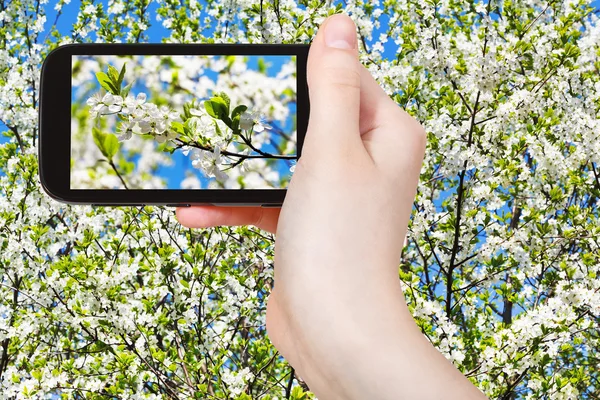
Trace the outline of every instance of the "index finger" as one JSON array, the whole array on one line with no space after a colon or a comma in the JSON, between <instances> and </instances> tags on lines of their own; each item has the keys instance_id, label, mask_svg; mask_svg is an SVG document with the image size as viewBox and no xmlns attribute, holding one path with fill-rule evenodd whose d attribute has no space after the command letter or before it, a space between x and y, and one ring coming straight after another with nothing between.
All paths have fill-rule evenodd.
<instances>
[{"instance_id":1,"label":"index finger","mask_svg":"<svg viewBox=\"0 0 600 400\"><path fill-rule=\"evenodd\" d=\"M176 217L181 224L189 228L205 228L217 226L235 226L252 225L271 233L275 233L281 208L243 207L199 206L192 206L190 207L180 207L176 208Z\"/></svg>"}]
</instances>

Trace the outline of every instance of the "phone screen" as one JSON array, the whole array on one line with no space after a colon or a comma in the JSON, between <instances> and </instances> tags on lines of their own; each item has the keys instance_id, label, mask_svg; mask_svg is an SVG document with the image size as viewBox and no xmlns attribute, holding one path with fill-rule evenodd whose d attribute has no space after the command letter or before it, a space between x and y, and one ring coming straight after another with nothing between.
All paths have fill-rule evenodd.
<instances>
[{"instance_id":1,"label":"phone screen","mask_svg":"<svg viewBox=\"0 0 600 400\"><path fill-rule=\"evenodd\" d=\"M186 190L195 189L285 189L289 183L297 158L296 110L297 100L297 60L295 55L199 55L139 56L76 55L71 59L71 124L70 189L134 190L145 189Z\"/></svg>"}]
</instances>

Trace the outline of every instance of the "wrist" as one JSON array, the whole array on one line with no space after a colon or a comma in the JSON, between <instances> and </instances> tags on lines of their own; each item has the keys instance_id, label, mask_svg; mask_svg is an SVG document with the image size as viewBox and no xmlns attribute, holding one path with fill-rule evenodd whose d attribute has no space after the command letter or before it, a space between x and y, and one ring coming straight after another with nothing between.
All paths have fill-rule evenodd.
<instances>
[{"instance_id":1,"label":"wrist","mask_svg":"<svg viewBox=\"0 0 600 400\"><path fill-rule=\"evenodd\" d=\"M419 352L414 349L415 345L423 346L424 342L431 347L422 334L409 311L399 286L397 292L381 290L377 294L378 300L376 305L366 306L363 295L360 309L350 307L355 313L350 316L339 316L334 323L337 327L337 332L330 332L332 339L324 352L300 352L307 356L302 363L303 367L299 371L301 377L307 381L311 389L319 399L329 400L338 399L350 400L355 399L399 399L393 387L402 379L401 371L411 365ZM338 321L345 321L344 325L339 325Z\"/></svg>"},{"instance_id":2,"label":"wrist","mask_svg":"<svg viewBox=\"0 0 600 400\"><path fill-rule=\"evenodd\" d=\"M409 311L401 290L399 290L401 298L392 300L395 296L389 296L390 301L385 305L381 302L378 309L373 311L367 318L349 319L357 323L346 325L337 344L322 357L312 357L306 364L310 375L307 379L312 391L322 400L354 400L375 399L380 400L415 399L482 399L486 398L468 379L427 340L420 330Z\"/></svg>"}]
</instances>

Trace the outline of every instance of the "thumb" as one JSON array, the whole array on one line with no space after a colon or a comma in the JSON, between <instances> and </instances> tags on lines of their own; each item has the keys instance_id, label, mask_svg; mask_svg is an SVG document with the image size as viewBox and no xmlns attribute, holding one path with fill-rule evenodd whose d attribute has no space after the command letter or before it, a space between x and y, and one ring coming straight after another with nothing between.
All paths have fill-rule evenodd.
<instances>
[{"instance_id":1,"label":"thumb","mask_svg":"<svg viewBox=\"0 0 600 400\"><path fill-rule=\"evenodd\" d=\"M358 58L356 27L351 18L345 15L338 14L328 18L320 28L310 48L307 64L307 77L310 101L310 118L301 156L307 156L320 161L327 159L341 159L335 156L347 157L355 153L362 143L359 128L360 98L360 64Z\"/></svg>"}]
</instances>

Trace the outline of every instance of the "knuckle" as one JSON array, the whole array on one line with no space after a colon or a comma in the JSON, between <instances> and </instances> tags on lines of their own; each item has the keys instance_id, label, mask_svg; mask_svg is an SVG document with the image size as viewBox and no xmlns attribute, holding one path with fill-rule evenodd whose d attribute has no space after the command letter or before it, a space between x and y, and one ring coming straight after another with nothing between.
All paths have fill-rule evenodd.
<instances>
[{"instance_id":1,"label":"knuckle","mask_svg":"<svg viewBox=\"0 0 600 400\"><path fill-rule=\"evenodd\" d=\"M423 126L417 121L415 119L415 126L413 130L414 133L413 133L416 139L419 146L420 147L425 148L427 143L427 133Z\"/></svg>"},{"instance_id":2,"label":"knuckle","mask_svg":"<svg viewBox=\"0 0 600 400\"><path fill-rule=\"evenodd\" d=\"M405 135L402 135L405 141L408 135L409 142L411 143L420 149L424 150L426 146L427 140L427 133L425 129L421 123L414 117L405 111L400 108L399 106L395 105L398 112L399 111L398 115L397 126L404 126Z\"/></svg>"}]
</instances>

